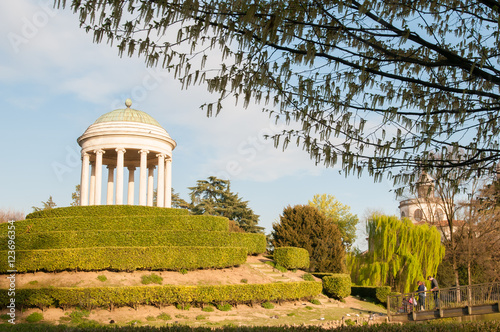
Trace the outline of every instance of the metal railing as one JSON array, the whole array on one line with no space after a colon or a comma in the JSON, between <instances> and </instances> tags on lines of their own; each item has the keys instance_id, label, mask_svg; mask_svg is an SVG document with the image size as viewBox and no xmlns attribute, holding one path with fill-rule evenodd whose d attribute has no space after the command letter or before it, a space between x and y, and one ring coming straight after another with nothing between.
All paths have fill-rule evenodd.
<instances>
[{"instance_id":1,"label":"metal railing","mask_svg":"<svg viewBox=\"0 0 500 332\"><path fill-rule=\"evenodd\" d=\"M500 303L500 283L489 283L485 284L479 284L467 286L462 286L440 289L436 291L414 292L388 296L388 303L387 308L388 312L388 316L402 314L408 314L413 312L452 308L467 307L478 305Z\"/></svg>"}]
</instances>

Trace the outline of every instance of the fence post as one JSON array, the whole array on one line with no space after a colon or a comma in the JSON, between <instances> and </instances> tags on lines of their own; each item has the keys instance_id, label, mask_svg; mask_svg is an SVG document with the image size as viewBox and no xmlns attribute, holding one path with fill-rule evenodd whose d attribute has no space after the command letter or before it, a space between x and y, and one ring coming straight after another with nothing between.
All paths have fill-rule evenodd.
<instances>
[{"instance_id":1,"label":"fence post","mask_svg":"<svg viewBox=\"0 0 500 332\"><path fill-rule=\"evenodd\" d=\"M387 312L388 320L391 321L391 315L390 308L391 304L390 299L390 295L387 295Z\"/></svg>"}]
</instances>

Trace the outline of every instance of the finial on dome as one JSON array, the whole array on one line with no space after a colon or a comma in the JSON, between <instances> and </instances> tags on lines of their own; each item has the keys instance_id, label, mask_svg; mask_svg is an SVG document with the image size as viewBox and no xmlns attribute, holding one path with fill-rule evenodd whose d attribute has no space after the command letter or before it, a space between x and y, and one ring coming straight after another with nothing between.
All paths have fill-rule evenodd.
<instances>
[{"instance_id":1,"label":"finial on dome","mask_svg":"<svg viewBox=\"0 0 500 332\"><path fill-rule=\"evenodd\" d=\"M129 98L127 98L125 102L125 106L126 104L127 108L131 108L130 107L132 104L132 100Z\"/></svg>"}]
</instances>

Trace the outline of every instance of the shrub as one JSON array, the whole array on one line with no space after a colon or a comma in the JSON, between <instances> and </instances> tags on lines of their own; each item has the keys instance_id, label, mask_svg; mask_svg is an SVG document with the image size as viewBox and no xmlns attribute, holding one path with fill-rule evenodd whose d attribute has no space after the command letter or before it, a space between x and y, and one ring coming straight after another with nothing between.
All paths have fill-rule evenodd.
<instances>
[{"instance_id":1,"label":"shrub","mask_svg":"<svg viewBox=\"0 0 500 332\"><path fill-rule=\"evenodd\" d=\"M267 301L263 303L262 304L261 306L266 309L273 309L274 307L275 306L271 303Z\"/></svg>"},{"instance_id":2,"label":"shrub","mask_svg":"<svg viewBox=\"0 0 500 332\"><path fill-rule=\"evenodd\" d=\"M351 282L350 275L346 274L335 274L331 276L327 276L322 279L323 285L323 289L328 296L339 299L343 299L351 294Z\"/></svg>"},{"instance_id":3,"label":"shrub","mask_svg":"<svg viewBox=\"0 0 500 332\"><path fill-rule=\"evenodd\" d=\"M182 310L189 310L190 308L190 304L186 303L177 303L176 306L177 309Z\"/></svg>"},{"instance_id":4,"label":"shrub","mask_svg":"<svg viewBox=\"0 0 500 332\"><path fill-rule=\"evenodd\" d=\"M142 325L142 321L138 320L133 320L127 323L126 324L126 325L131 326L138 326Z\"/></svg>"},{"instance_id":5,"label":"shrub","mask_svg":"<svg viewBox=\"0 0 500 332\"><path fill-rule=\"evenodd\" d=\"M376 288L376 299L379 301L384 304L387 304L387 298L391 293L391 287L387 286L380 286Z\"/></svg>"},{"instance_id":6,"label":"shrub","mask_svg":"<svg viewBox=\"0 0 500 332\"><path fill-rule=\"evenodd\" d=\"M351 286L351 294L359 296L363 298L369 298L378 300L380 303L387 304L387 297L391 292L391 288L388 286Z\"/></svg>"},{"instance_id":7,"label":"shrub","mask_svg":"<svg viewBox=\"0 0 500 332\"><path fill-rule=\"evenodd\" d=\"M195 319L198 320L202 320L206 319L206 316L202 315L197 315Z\"/></svg>"},{"instance_id":8,"label":"shrub","mask_svg":"<svg viewBox=\"0 0 500 332\"><path fill-rule=\"evenodd\" d=\"M206 306L204 306L202 310L202 311L207 312L212 312L214 311L214 307L210 305Z\"/></svg>"},{"instance_id":9,"label":"shrub","mask_svg":"<svg viewBox=\"0 0 500 332\"><path fill-rule=\"evenodd\" d=\"M305 309L309 310L313 310L314 308L310 306L306 306Z\"/></svg>"},{"instance_id":10,"label":"shrub","mask_svg":"<svg viewBox=\"0 0 500 332\"><path fill-rule=\"evenodd\" d=\"M147 316L146 319L148 321L156 321L156 318L153 316Z\"/></svg>"},{"instance_id":11,"label":"shrub","mask_svg":"<svg viewBox=\"0 0 500 332\"><path fill-rule=\"evenodd\" d=\"M157 316L157 318L165 321L173 319L172 318L169 314L165 313L161 313L161 314Z\"/></svg>"},{"instance_id":12,"label":"shrub","mask_svg":"<svg viewBox=\"0 0 500 332\"><path fill-rule=\"evenodd\" d=\"M86 317L90 316L90 312L86 310L76 310L69 314L70 321L74 324L78 325L84 322Z\"/></svg>"},{"instance_id":13,"label":"shrub","mask_svg":"<svg viewBox=\"0 0 500 332\"><path fill-rule=\"evenodd\" d=\"M107 281L107 277L104 275L100 275L96 278L100 281L103 282Z\"/></svg>"},{"instance_id":14,"label":"shrub","mask_svg":"<svg viewBox=\"0 0 500 332\"><path fill-rule=\"evenodd\" d=\"M278 266L280 265L287 269L307 269L309 266L309 254L307 250L302 248L290 247L281 247L279 248L275 248L273 256L274 260Z\"/></svg>"},{"instance_id":15,"label":"shrub","mask_svg":"<svg viewBox=\"0 0 500 332\"><path fill-rule=\"evenodd\" d=\"M184 275L188 273L188 271L184 268L182 268L182 270L181 268L179 272Z\"/></svg>"},{"instance_id":16,"label":"shrub","mask_svg":"<svg viewBox=\"0 0 500 332\"><path fill-rule=\"evenodd\" d=\"M303 275L302 278L306 281L315 281L314 277L311 274L307 273Z\"/></svg>"},{"instance_id":17,"label":"shrub","mask_svg":"<svg viewBox=\"0 0 500 332\"><path fill-rule=\"evenodd\" d=\"M232 308L233 307L229 304L219 304L218 306L217 304L217 309L221 311L230 311Z\"/></svg>"},{"instance_id":18,"label":"shrub","mask_svg":"<svg viewBox=\"0 0 500 332\"><path fill-rule=\"evenodd\" d=\"M37 280L33 280L29 282L30 285L34 285L38 284L38 281Z\"/></svg>"},{"instance_id":19,"label":"shrub","mask_svg":"<svg viewBox=\"0 0 500 332\"><path fill-rule=\"evenodd\" d=\"M42 320L44 318L42 313L35 312L31 314L26 318L26 320L27 322L32 323L38 322Z\"/></svg>"},{"instance_id":20,"label":"shrub","mask_svg":"<svg viewBox=\"0 0 500 332\"><path fill-rule=\"evenodd\" d=\"M149 275L145 275L141 276L141 283L146 285L148 284L152 284L152 283L161 285L163 280L163 278L153 273Z\"/></svg>"},{"instance_id":21,"label":"shrub","mask_svg":"<svg viewBox=\"0 0 500 332\"><path fill-rule=\"evenodd\" d=\"M313 304L317 305L321 305L321 302L320 301L316 299L312 299L310 302Z\"/></svg>"},{"instance_id":22,"label":"shrub","mask_svg":"<svg viewBox=\"0 0 500 332\"><path fill-rule=\"evenodd\" d=\"M348 320L345 320L345 324L348 326L355 326L356 324L356 322L350 319L346 319Z\"/></svg>"},{"instance_id":23,"label":"shrub","mask_svg":"<svg viewBox=\"0 0 500 332\"><path fill-rule=\"evenodd\" d=\"M245 284L249 282L248 281L246 278L244 278L240 280L240 282Z\"/></svg>"},{"instance_id":24,"label":"shrub","mask_svg":"<svg viewBox=\"0 0 500 332\"><path fill-rule=\"evenodd\" d=\"M284 273L289 271L287 269L272 261L266 261L265 264L272 266L274 268L279 271Z\"/></svg>"},{"instance_id":25,"label":"shrub","mask_svg":"<svg viewBox=\"0 0 500 332\"><path fill-rule=\"evenodd\" d=\"M16 250L16 267L18 272L78 270L85 271L111 270L120 271L131 271L139 269L156 270L178 270L182 268L190 269L207 268L220 268L240 265L246 261L247 251L243 248L189 247L102 247L98 248L85 248L34 250ZM7 260L0 260L0 273L5 273L9 270ZM0 256L6 255L8 251L0 251Z\"/></svg>"}]
</instances>

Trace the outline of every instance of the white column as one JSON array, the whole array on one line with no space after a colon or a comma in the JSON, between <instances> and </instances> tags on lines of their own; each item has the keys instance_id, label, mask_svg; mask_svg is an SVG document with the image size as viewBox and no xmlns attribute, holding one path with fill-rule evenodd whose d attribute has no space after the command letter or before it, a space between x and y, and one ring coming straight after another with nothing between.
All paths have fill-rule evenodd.
<instances>
[{"instance_id":1,"label":"white column","mask_svg":"<svg viewBox=\"0 0 500 332\"><path fill-rule=\"evenodd\" d=\"M129 174L128 185L128 197L127 204L129 205L133 205L134 203L134 173L136 168L132 166L129 166L128 169Z\"/></svg>"},{"instance_id":2,"label":"white column","mask_svg":"<svg viewBox=\"0 0 500 332\"><path fill-rule=\"evenodd\" d=\"M95 170L96 172L95 162L91 162L91 172L90 181L89 200L89 205L94 205L95 203Z\"/></svg>"},{"instance_id":3,"label":"white column","mask_svg":"<svg viewBox=\"0 0 500 332\"><path fill-rule=\"evenodd\" d=\"M149 169L148 179L147 196L147 206L153 206L153 202L154 182L154 172L155 166L150 166Z\"/></svg>"},{"instance_id":4,"label":"white column","mask_svg":"<svg viewBox=\"0 0 500 332\"><path fill-rule=\"evenodd\" d=\"M163 207L164 205L164 197L165 191L164 193L165 185L165 155L163 154L157 154L158 160L158 171L157 198L157 206L159 207Z\"/></svg>"},{"instance_id":5,"label":"white column","mask_svg":"<svg viewBox=\"0 0 500 332\"><path fill-rule=\"evenodd\" d=\"M164 206L168 208L170 208L172 204L171 203L171 198L172 186L171 181L172 161L171 156L170 158L166 160L165 173L165 202Z\"/></svg>"},{"instance_id":6,"label":"white column","mask_svg":"<svg viewBox=\"0 0 500 332\"><path fill-rule=\"evenodd\" d=\"M109 165L107 166L108 170L108 174L107 191L107 197L106 204L109 205L113 205L113 200L114 194L113 196L114 186L114 172L115 166L111 165Z\"/></svg>"},{"instance_id":7,"label":"white column","mask_svg":"<svg viewBox=\"0 0 500 332\"><path fill-rule=\"evenodd\" d=\"M123 194L124 172L124 154L126 150L122 148L118 148L116 149L117 155L117 161L116 182L116 205L122 205L123 203Z\"/></svg>"},{"instance_id":8,"label":"white column","mask_svg":"<svg viewBox=\"0 0 500 332\"><path fill-rule=\"evenodd\" d=\"M102 189L102 157L105 152L104 150L100 149L93 151L96 155L95 172L95 199L94 204L97 205L101 205Z\"/></svg>"},{"instance_id":9,"label":"white column","mask_svg":"<svg viewBox=\"0 0 500 332\"><path fill-rule=\"evenodd\" d=\"M81 173L80 194L80 205L82 206L86 206L88 205L88 201L89 171L89 156L86 152L82 152L82 168Z\"/></svg>"},{"instance_id":10,"label":"white column","mask_svg":"<svg viewBox=\"0 0 500 332\"><path fill-rule=\"evenodd\" d=\"M144 206L146 205L147 197L147 180L148 182L147 175L147 154L150 152L147 150L141 150L139 151L140 155L140 178L139 199L139 205L143 205Z\"/></svg>"}]
</instances>

